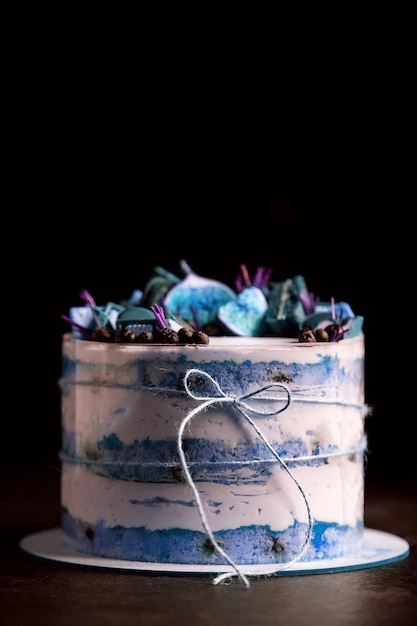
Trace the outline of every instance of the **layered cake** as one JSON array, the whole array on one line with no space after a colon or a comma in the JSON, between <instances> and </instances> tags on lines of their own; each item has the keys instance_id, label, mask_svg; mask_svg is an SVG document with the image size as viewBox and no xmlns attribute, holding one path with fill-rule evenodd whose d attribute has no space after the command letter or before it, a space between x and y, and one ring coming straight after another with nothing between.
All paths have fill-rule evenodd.
<instances>
[{"instance_id":1,"label":"layered cake","mask_svg":"<svg viewBox=\"0 0 417 626\"><path fill-rule=\"evenodd\" d=\"M73 326L63 337L62 400L62 527L65 537L78 551L96 557L170 565L186 564L197 569L209 565L245 577L245 572L272 573L296 561L307 562L355 555L361 550L364 528L364 467L366 406L364 402L364 337L361 317L354 315L347 303L317 303L307 291L302 276L275 284L265 272L232 288L215 281L204 281L189 271L182 280L158 269L152 285L126 303L98 306L86 291L83 305L73 309L67 319Z\"/></svg>"}]
</instances>

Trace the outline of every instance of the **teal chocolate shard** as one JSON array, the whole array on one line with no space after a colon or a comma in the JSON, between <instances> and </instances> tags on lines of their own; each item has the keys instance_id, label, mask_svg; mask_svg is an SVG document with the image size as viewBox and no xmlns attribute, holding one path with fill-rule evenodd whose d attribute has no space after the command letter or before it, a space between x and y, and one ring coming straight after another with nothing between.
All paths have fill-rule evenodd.
<instances>
[{"instance_id":1,"label":"teal chocolate shard","mask_svg":"<svg viewBox=\"0 0 417 626\"><path fill-rule=\"evenodd\" d=\"M297 337L300 327L306 317L306 313L301 298L303 294L307 293L307 287L303 276L298 275L294 277L278 283L272 283L269 298L269 306L266 315L266 325L273 335L285 337Z\"/></svg>"},{"instance_id":2,"label":"teal chocolate shard","mask_svg":"<svg viewBox=\"0 0 417 626\"><path fill-rule=\"evenodd\" d=\"M121 333L127 330L131 330L137 333L144 332L153 332L156 325L156 318L152 310L142 307L129 307L120 313L117 319L116 330L117 337Z\"/></svg>"}]
</instances>

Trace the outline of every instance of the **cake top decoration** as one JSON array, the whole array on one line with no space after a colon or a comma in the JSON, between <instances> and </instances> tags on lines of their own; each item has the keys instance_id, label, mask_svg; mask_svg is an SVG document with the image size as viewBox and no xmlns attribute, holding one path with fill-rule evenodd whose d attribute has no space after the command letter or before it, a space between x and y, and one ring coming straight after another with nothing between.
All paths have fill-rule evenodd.
<instances>
[{"instance_id":1,"label":"cake top decoration","mask_svg":"<svg viewBox=\"0 0 417 626\"><path fill-rule=\"evenodd\" d=\"M153 273L143 291L135 288L128 300L120 303L108 302L104 305L98 305L88 290L83 288L79 295L82 305L70 307L69 316L61 315L62 319L70 325L74 337L82 340L122 343L135 343L208 344L210 336L219 335L257 337L281 337L298 338L299 342L334 342L363 333L363 317L356 315L347 302L320 301L308 290L304 277L299 275L277 282L271 280L272 269L259 266L251 280L246 265L242 264L233 289L221 281L200 276L184 260L180 262L182 278L176 276L158 266L154 267Z\"/></svg>"}]
</instances>

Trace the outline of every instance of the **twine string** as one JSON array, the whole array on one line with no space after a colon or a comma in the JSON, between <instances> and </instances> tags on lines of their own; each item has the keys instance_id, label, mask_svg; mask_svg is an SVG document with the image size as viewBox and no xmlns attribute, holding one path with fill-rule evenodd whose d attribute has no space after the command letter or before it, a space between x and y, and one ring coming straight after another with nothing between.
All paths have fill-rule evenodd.
<instances>
[{"instance_id":1,"label":"twine string","mask_svg":"<svg viewBox=\"0 0 417 626\"><path fill-rule=\"evenodd\" d=\"M207 373L196 368L192 368L186 372L184 379L184 386L189 396L202 402L188 413L179 426L177 438L178 452L185 477L193 493L204 529L217 552L228 562L233 571L220 574L213 580L213 584L217 584L236 575L244 584L248 588L250 584L246 573L237 565L221 547L216 540L211 529L206 516L199 492L191 476L183 448L183 434L186 427L195 416L216 404L220 405L229 404L249 423L281 466L289 475L300 492L306 508L308 520L308 529L305 540L298 554L292 560L273 568L261 568L257 571L257 575L271 574L299 560L305 552L311 539L313 523L310 509L306 495L302 487L294 475L252 419L247 413L251 412L256 415L269 416L276 415L287 409L291 401L291 393L288 387L282 383L275 382L243 396L227 395L221 388L218 382ZM259 396L264 401L278 400L274 396L263 395L264 391L276 388L286 391L285 405L270 411L261 410L251 405L250 400L255 399ZM193 391L190 385L190 379L193 375L199 378L206 378L213 386L217 393L215 396L201 396Z\"/></svg>"},{"instance_id":2,"label":"twine string","mask_svg":"<svg viewBox=\"0 0 417 626\"><path fill-rule=\"evenodd\" d=\"M367 447L367 439L364 435L356 446L344 449L336 449L328 451L324 453L317 453L309 455L291 456L280 457L280 460L290 464L299 464L308 463L312 461L327 461L333 458L356 455L365 451ZM101 467L118 469L123 468L138 467L138 462L136 458L131 461L121 460L117 461L105 459L95 460L93 458L82 456L72 453L61 451L58 455L63 462L94 467ZM206 462L188 461L188 467L200 469L215 468L235 468L240 469L249 466L275 464L277 459L267 458L256 458L249 460L231 460L219 461L211 460ZM141 461L140 468L151 469L178 468L182 465L176 460L170 461Z\"/></svg>"},{"instance_id":3,"label":"twine string","mask_svg":"<svg viewBox=\"0 0 417 626\"><path fill-rule=\"evenodd\" d=\"M187 395L193 399L200 400L208 397L203 397L175 388L170 388L164 385L133 383L127 383L93 380L72 380L65 378L59 381L61 389L65 390L66 387L77 386L116 388L122 390L129 390L137 392L146 392L156 395L187 397ZM371 408L367 405L362 403L352 402L335 398L330 400L320 397L297 396L292 393L290 403L315 404L337 406L348 408L359 409L365 416L371 412ZM253 396L258 394L262 391L278 386L285 387L282 383L272 383L262 388L249 394L240 397L240 400L249 399ZM213 383L226 400L227 396L220 389L214 379L211 379ZM270 413L259 412L258 415L271 416L277 413L277 410ZM251 413L256 413L255 407L250 407ZM262 398L266 400L276 400L276 398ZM201 371L193 369L193 372Z\"/></svg>"}]
</instances>

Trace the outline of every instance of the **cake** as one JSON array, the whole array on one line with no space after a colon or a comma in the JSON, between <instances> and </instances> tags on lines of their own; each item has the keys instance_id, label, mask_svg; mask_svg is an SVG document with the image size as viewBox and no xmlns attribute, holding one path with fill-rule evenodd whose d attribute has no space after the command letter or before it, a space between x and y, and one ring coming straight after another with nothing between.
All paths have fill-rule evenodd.
<instances>
[{"instance_id":1,"label":"cake","mask_svg":"<svg viewBox=\"0 0 417 626\"><path fill-rule=\"evenodd\" d=\"M364 530L364 455L366 450L364 388L364 338L361 316L355 316L344 302L338 308L350 317L336 316L337 305L309 301L303 277L273 284L269 274L231 289L215 281L207 285L189 271L184 279L166 281L151 295L152 305L144 298L152 289L140 292L135 302L97 306L85 291L83 308L70 311L71 331L63 335L61 490L63 536L81 553L100 558L167 565L184 564L197 569L209 566L221 572L216 581L238 574L247 584L247 575L254 573L271 574L297 561L308 562L354 556L361 550ZM190 272L200 291L209 288L210 296L194 293L193 322L178 303L180 289L189 306ZM247 309L246 319L241 323L236 308L249 307L248 291L256 291L255 311ZM198 329L198 306L204 300L205 319ZM160 338L163 327L171 332L171 339ZM97 328L109 330L108 335L92 335ZM217 301L211 312L206 303ZM211 289L218 287L224 300Z\"/></svg>"}]
</instances>

